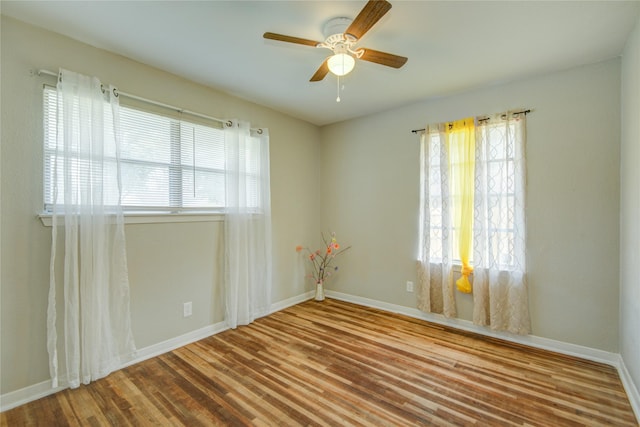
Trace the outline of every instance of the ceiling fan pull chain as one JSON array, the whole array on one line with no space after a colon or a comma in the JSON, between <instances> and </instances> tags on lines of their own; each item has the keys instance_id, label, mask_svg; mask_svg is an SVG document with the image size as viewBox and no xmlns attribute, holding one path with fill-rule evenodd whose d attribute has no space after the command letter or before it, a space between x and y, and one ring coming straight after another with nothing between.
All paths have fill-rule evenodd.
<instances>
[{"instance_id":1,"label":"ceiling fan pull chain","mask_svg":"<svg viewBox=\"0 0 640 427\"><path fill-rule=\"evenodd\" d=\"M337 97L336 101L337 103L341 102L340 95L340 76L337 76Z\"/></svg>"}]
</instances>

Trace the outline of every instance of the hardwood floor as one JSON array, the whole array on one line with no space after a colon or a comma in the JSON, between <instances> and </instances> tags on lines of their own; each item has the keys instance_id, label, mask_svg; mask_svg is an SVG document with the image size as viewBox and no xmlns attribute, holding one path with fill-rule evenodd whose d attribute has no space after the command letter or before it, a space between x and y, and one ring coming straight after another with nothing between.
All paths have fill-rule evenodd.
<instances>
[{"instance_id":1,"label":"hardwood floor","mask_svg":"<svg viewBox=\"0 0 640 427\"><path fill-rule=\"evenodd\" d=\"M128 426L162 425L193 426L226 425L285 426L410 426L417 425L440 426L462 425L497 426L638 426L615 368L608 366L460 331L399 315L329 299L321 303L309 301L260 319L250 326L224 332L114 373L106 378L75 390L67 390L0 414L1 424L9 426L36 425Z\"/></svg>"}]
</instances>

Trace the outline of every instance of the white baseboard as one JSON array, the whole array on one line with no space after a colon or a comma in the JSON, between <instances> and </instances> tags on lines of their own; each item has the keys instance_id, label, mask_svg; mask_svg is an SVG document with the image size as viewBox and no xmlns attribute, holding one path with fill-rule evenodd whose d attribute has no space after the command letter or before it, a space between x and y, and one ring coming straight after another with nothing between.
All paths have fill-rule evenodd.
<instances>
[{"instance_id":1,"label":"white baseboard","mask_svg":"<svg viewBox=\"0 0 640 427\"><path fill-rule=\"evenodd\" d=\"M634 383L626 366L622 357L619 357L618 371L622 382L635 414L637 420L640 422L640 393L637 387Z\"/></svg>"},{"instance_id":2,"label":"white baseboard","mask_svg":"<svg viewBox=\"0 0 640 427\"><path fill-rule=\"evenodd\" d=\"M276 303L271 304L271 309L270 314L300 303L310 299L314 297L314 291L308 291L308 292L287 299Z\"/></svg>"},{"instance_id":3,"label":"white baseboard","mask_svg":"<svg viewBox=\"0 0 640 427\"><path fill-rule=\"evenodd\" d=\"M607 364L618 367L619 354L568 343L531 335L521 335L505 332L495 331L488 328L476 325L472 321L454 318L447 318L440 314L426 313L417 309L352 295L327 290L326 295L331 298L405 315L415 318L452 327L463 330L543 349Z\"/></svg>"},{"instance_id":4,"label":"white baseboard","mask_svg":"<svg viewBox=\"0 0 640 427\"><path fill-rule=\"evenodd\" d=\"M2 412L39 399L63 390L67 388L66 380L60 379L59 382L61 385L53 389L51 380L47 380L27 387L4 394L0 396L0 412Z\"/></svg>"},{"instance_id":5,"label":"white baseboard","mask_svg":"<svg viewBox=\"0 0 640 427\"><path fill-rule=\"evenodd\" d=\"M134 359L122 365L120 369L127 367L178 348L188 344L221 332L229 328L223 322L218 323L201 328L162 342L137 350ZM0 396L0 412L2 412L58 392L67 388L68 386L66 378L60 375L59 382L59 386L55 388L51 388L51 380L47 380Z\"/></svg>"},{"instance_id":6,"label":"white baseboard","mask_svg":"<svg viewBox=\"0 0 640 427\"><path fill-rule=\"evenodd\" d=\"M225 322L219 322L173 338L138 350L134 359L124 364L121 368L124 368L171 351L197 341L219 333L228 329Z\"/></svg>"},{"instance_id":7,"label":"white baseboard","mask_svg":"<svg viewBox=\"0 0 640 427\"><path fill-rule=\"evenodd\" d=\"M478 326L467 320L447 318L440 314L426 313L417 309L366 298L327 290L326 295L331 298L382 310L405 315L431 322L483 335L502 339L533 347L560 353L610 365L616 368L620 377L637 419L640 420L640 394L629 373L620 354L610 352L532 335L523 336L506 332L498 332L482 326Z\"/></svg>"},{"instance_id":8,"label":"white baseboard","mask_svg":"<svg viewBox=\"0 0 640 427\"><path fill-rule=\"evenodd\" d=\"M134 358L120 367L124 368L171 351L191 343L219 333L228 329L225 322L218 322L156 344L137 350ZM2 412L58 392L67 388L67 383L66 379L61 377L59 380L59 386L55 388L51 388L51 381L47 380L12 392L6 393L0 396L0 412ZM313 297L313 290L300 295L272 304L269 314L279 311L307 300Z\"/></svg>"}]
</instances>

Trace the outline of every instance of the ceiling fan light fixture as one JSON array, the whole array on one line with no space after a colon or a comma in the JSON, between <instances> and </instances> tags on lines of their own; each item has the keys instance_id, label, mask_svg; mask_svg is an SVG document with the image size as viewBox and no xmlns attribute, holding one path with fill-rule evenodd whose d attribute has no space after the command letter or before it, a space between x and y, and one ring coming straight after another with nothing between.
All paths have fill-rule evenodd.
<instances>
[{"instance_id":1,"label":"ceiling fan light fixture","mask_svg":"<svg viewBox=\"0 0 640 427\"><path fill-rule=\"evenodd\" d=\"M337 53L329 58L327 64L330 71L334 74L338 76L343 76L347 74L352 71L355 65L355 59L351 55L344 53Z\"/></svg>"}]
</instances>

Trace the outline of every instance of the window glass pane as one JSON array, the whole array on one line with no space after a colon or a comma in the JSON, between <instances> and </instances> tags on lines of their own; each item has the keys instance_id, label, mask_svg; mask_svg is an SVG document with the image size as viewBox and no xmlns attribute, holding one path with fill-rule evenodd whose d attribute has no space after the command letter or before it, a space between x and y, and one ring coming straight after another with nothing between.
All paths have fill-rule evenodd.
<instances>
[{"instance_id":1,"label":"window glass pane","mask_svg":"<svg viewBox=\"0 0 640 427\"><path fill-rule=\"evenodd\" d=\"M488 187L489 192L488 205L488 232L489 236L488 259L497 264L501 268L507 269L514 264L513 255L514 251L515 187L515 173L513 157L514 153L513 144L509 143L508 132L514 132L514 124L508 126L506 122L492 124L485 127L489 157L487 161Z\"/></svg>"},{"instance_id":2,"label":"window glass pane","mask_svg":"<svg viewBox=\"0 0 640 427\"><path fill-rule=\"evenodd\" d=\"M501 231L497 231L491 234L489 243L491 253L489 255L495 260L496 264L503 268L507 268L513 264L514 243L513 232L510 230L505 230Z\"/></svg>"},{"instance_id":3,"label":"window glass pane","mask_svg":"<svg viewBox=\"0 0 640 427\"><path fill-rule=\"evenodd\" d=\"M137 160L145 162L171 163L171 141L172 123L177 123L169 118L124 107L121 107L121 122L120 120L122 138L121 145L121 159Z\"/></svg>"},{"instance_id":4,"label":"window glass pane","mask_svg":"<svg viewBox=\"0 0 640 427\"><path fill-rule=\"evenodd\" d=\"M442 238L442 228L437 228L431 227L430 234L430 259L436 261L442 261L443 257Z\"/></svg>"},{"instance_id":5,"label":"window glass pane","mask_svg":"<svg viewBox=\"0 0 640 427\"><path fill-rule=\"evenodd\" d=\"M248 207L257 208L259 205L259 198L260 194L259 181L255 175L248 175L246 179L246 189L247 205Z\"/></svg>"},{"instance_id":6,"label":"window glass pane","mask_svg":"<svg viewBox=\"0 0 640 427\"><path fill-rule=\"evenodd\" d=\"M122 203L124 206L137 207L151 207L158 208L171 206L168 189L169 187L169 170L168 166L157 166L146 164L140 164L128 162L121 163L122 193Z\"/></svg>"},{"instance_id":7,"label":"window glass pane","mask_svg":"<svg viewBox=\"0 0 640 427\"><path fill-rule=\"evenodd\" d=\"M114 160L115 145L112 114L107 105L103 105L103 122L105 130L104 137L101 141L103 145L98 144L99 140L94 140L90 148L80 148L79 122L82 119L79 114L79 99L75 99L72 104L71 117L61 117L59 125L57 121L58 111L57 95L55 90L45 87L43 97L44 159L43 175L44 179L44 198L45 206L53 203L54 179L56 181L54 165L58 166L57 186L58 190L57 203L63 203L65 194L65 175L67 175L66 184L70 184L74 191L68 195L70 202L77 202L84 197L101 198L104 203L108 205L117 202L117 189L113 186L106 185L98 191L95 187L89 191L88 182L112 182L115 175L115 168L110 166L109 161ZM57 133L63 134L64 130L63 126L65 122L72 124L73 130L66 152L56 147L57 139ZM107 163L103 169L102 160L96 163L94 155L100 159L104 156Z\"/></svg>"},{"instance_id":8,"label":"window glass pane","mask_svg":"<svg viewBox=\"0 0 640 427\"><path fill-rule=\"evenodd\" d=\"M56 107L57 99L55 91L45 87L43 101L43 114L44 136L44 144L45 150L51 150L55 149L56 141L56 123L57 105Z\"/></svg>"},{"instance_id":9,"label":"window glass pane","mask_svg":"<svg viewBox=\"0 0 640 427\"><path fill-rule=\"evenodd\" d=\"M202 168L220 170L224 170L225 157L224 154L224 134L222 130L205 126L183 122L180 125L181 145L181 164L184 166L194 166L197 168Z\"/></svg>"},{"instance_id":10,"label":"window glass pane","mask_svg":"<svg viewBox=\"0 0 640 427\"><path fill-rule=\"evenodd\" d=\"M189 169L184 168L182 175L183 179L182 184L182 188L183 206L192 208L201 207L220 208L225 206L225 180L224 173L219 171L214 172L210 171L197 170ZM194 177L196 185L194 185Z\"/></svg>"}]
</instances>

